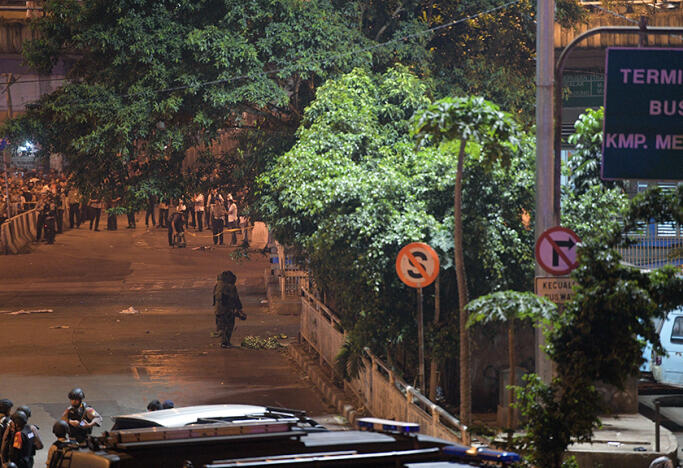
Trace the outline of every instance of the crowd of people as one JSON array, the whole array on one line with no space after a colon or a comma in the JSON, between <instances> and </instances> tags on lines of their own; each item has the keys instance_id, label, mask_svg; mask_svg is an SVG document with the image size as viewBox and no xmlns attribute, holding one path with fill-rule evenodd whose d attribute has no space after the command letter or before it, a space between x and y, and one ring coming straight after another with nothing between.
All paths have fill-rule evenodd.
<instances>
[{"instance_id":1,"label":"crowd of people","mask_svg":"<svg viewBox=\"0 0 683 468\"><path fill-rule=\"evenodd\" d=\"M87 222L91 231L100 231L100 217L106 216L107 230L118 230L118 214L127 214L128 229L136 229L138 209L122 207L121 198L104 197L100 198L84 197L62 174L33 171L14 171L8 176L7 185L4 173L0 177L0 224L12 217L32 209L38 210L35 242L43 241L53 243L56 235L63 232L65 222L72 228L79 228ZM226 231L229 236L230 245L238 245L237 233L241 232L242 242L247 243L247 218L238 216L237 200L229 193L225 196L214 187L207 194L199 193L179 199L150 195L144 205L144 219L146 228L167 228L169 246L176 246L179 239L184 239L185 230L191 227L200 233L209 228L215 245L223 245ZM6 194L9 186L9 200Z\"/></svg>"},{"instance_id":2,"label":"crowd of people","mask_svg":"<svg viewBox=\"0 0 683 468\"><path fill-rule=\"evenodd\" d=\"M12 412L13 404L11 400L4 398L0 400L0 465L9 468L33 468L35 452L44 448L38 427L28 422L31 416L31 408L25 405L19 406ZM97 411L84 401L85 395L82 389L75 388L69 392L68 397L70 404L64 411L62 417L53 425L53 432L57 439L48 452L47 466L52 466L53 458L57 448L70 444L78 445L84 443L95 427L102 425L102 418Z\"/></svg>"}]
</instances>

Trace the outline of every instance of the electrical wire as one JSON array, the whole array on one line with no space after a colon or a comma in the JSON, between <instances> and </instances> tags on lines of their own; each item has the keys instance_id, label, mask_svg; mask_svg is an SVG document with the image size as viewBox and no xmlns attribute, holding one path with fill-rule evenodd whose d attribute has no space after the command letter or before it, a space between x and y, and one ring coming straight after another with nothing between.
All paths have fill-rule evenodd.
<instances>
[{"instance_id":1,"label":"electrical wire","mask_svg":"<svg viewBox=\"0 0 683 468\"><path fill-rule=\"evenodd\" d=\"M630 23L638 25L639 23L638 21L631 18L629 18L617 12L610 10L599 5L592 5L593 7L603 11L604 12L625 20Z\"/></svg>"}]
</instances>

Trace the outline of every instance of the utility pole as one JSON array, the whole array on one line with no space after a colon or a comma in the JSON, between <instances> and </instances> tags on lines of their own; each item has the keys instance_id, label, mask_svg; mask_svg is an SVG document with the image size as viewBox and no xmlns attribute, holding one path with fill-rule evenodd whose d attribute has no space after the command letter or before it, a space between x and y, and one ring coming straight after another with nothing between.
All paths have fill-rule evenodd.
<instances>
[{"instance_id":1,"label":"utility pole","mask_svg":"<svg viewBox=\"0 0 683 468\"><path fill-rule=\"evenodd\" d=\"M537 240L543 232L552 226L559 225L559 214L554 210L553 203L554 184L553 143L553 87L554 65L554 0L537 0L536 79L536 206L535 235ZM545 342L542 329L540 325L535 329L535 362L536 372L544 382L550 382L552 375L552 364L548 357L543 350ZM536 276L548 276L536 262L535 272Z\"/></svg>"}]
</instances>

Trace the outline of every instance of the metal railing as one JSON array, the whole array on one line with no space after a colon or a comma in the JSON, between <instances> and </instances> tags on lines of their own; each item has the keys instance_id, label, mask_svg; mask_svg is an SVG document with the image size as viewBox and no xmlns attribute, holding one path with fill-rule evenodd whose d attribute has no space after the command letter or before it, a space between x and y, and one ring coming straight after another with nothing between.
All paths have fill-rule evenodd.
<instances>
[{"instance_id":1,"label":"metal railing","mask_svg":"<svg viewBox=\"0 0 683 468\"><path fill-rule=\"evenodd\" d=\"M281 297L283 300L288 296L297 296L303 287L308 287L308 281L309 277L308 272L302 269L297 263L294 257L287 255L283 245L276 241L275 243L277 252L278 266L276 273L279 282Z\"/></svg>"},{"instance_id":2,"label":"metal railing","mask_svg":"<svg viewBox=\"0 0 683 468\"><path fill-rule=\"evenodd\" d=\"M357 376L344 383L345 387L354 393L371 414L376 417L406 421L420 424L422 432L429 435L466 444L470 444L470 436L467 429L459 420L421 394L418 390L409 385L367 348L362 367ZM318 353L320 359L334 370L336 365L336 358L345 340L345 335L339 319L332 311L305 289L302 288L301 339Z\"/></svg>"},{"instance_id":3,"label":"metal railing","mask_svg":"<svg viewBox=\"0 0 683 468\"><path fill-rule=\"evenodd\" d=\"M657 268L667 264L674 265L683 265L683 257L680 250L683 249L683 233L680 226L676 226L672 232L661 233L656 230L649 229L646 233L629 235L629 239L633 242L633 244L620 248L619 251L624 261L640 268Z\"/></svg>"}]
</instances>

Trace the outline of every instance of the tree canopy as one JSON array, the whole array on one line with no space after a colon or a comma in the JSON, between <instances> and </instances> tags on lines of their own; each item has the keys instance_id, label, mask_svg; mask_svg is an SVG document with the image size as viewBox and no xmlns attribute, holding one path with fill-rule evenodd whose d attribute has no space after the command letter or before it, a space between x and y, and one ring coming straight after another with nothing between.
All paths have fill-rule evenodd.
<instances>
[{"instance_id":1,"label":"tree canopy","mask_svg":"<svg viewBox=\"0 0 683 468\"><path fill-rule=\"evenodd\" d=\"M429 104L426 84L402 66L380 74L372 74L358 69L322 86L304 116L296 144L259 178L259 209L278 239L305 252L309 268L328 299L339 313L357 350L368 344L381 354L388 346L410 339L415 329L412 319L414 294L398 281L394 268L395 257L402 246L411 241L425 241L438 251L445 274L442 289L447 297L456 298L453 275L452 196L455 180L452 147L430 145L418 148L409 132L410 120L417 109ZM494 164L495 170L484 171L483 156L478 145L471 143L468 147L469 156L463 210L466 221L466 261L470 270L470 290L477 295L497 289L524 288L532 282L532 233L522 222L522 210L533 211L533 152L530 145L508 168ZM448 306L452 311L456 304L450 300Z\"/></svg>"},{"instance_id":2,"label":"tree canopy","mask_svg":"<svg viewBox=\"0 0 683 468\"><path fill-rule=\"evenodd\" d=\"M1 131L18 143L28 138L41 145L42 153L63 153L76 183L86 192L119 194L135 189L181 190L208 180L247 187L272 158L290 149L304 110L324 81L359 66L380 73L399 61L436 84L434 91L439 95L477 91L516 112L533 110L533 3L526 0L496 5L487 0L472 2L428 2L417 0L275 0L201 0L154 1L148 0L46 0L45 16L31 20L39 38L24 45L26 64L46 73L61 59L67 64L69 83L29 106L27 114L7 123ZM202 158L189 169L183 162L187 148L196 147L208 156L210 144L225 130L237 145L214 158ZM579 18L562 12L561 17Z\"/></svg>"}]
</instances>

